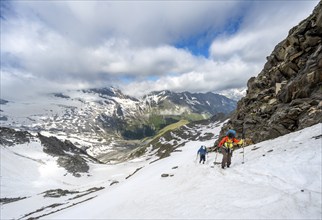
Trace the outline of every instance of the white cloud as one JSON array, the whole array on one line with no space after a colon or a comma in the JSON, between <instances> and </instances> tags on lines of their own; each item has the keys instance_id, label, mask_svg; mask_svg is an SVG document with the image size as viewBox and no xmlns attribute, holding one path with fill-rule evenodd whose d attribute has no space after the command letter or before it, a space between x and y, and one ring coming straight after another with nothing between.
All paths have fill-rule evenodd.
<instances>
[{"instance_id":1,"label":"white cloud","mask_svg":"<svg viewBox=\"0 0 322 220\"><path fill-rule=\"evenodd\" d=\"M171 90L180 92L185 91L198 92L219 91L228 89L244 87L249 77L249 73L254 73L259 67L255 64L248 65L237 57L233 57L228 62L205 60L195 64L201 64L200 66L196 65L193 71L182 73L183 74L162 76L158 80L152 81L133 82L122 86L123 91L131 91L131 94L135 93L135 94L140 96L145 94L149 91L160 90Z\"/></svg>"},{"instance_id":2,"label":"white cloud","mask_svg":"<svg viewBox=\"0 0 322 220\"><path fill-rule=\"evenodd\" d=\"M15 1L11 3L16 13L6 13L6 20L1 20L1 86L2 96L10 93L15 86L19 87L21 80L32 76L34 81L32 89L40 90L48 88L54 89L84 87L97 87L111 85L120 87L132 95L141 95L153 90L170 89L168 90L198 92L217 91L245 86L250 77L258 74L265 61L265 57L269 55L275 45L286 37L289 29L308 16L318 1L288 1L278 2L274 1L256 2L232 1L225 2L217 1L184 1L140 2L123 1L119 2L109 1ZM206 33L213 32L215 37L209 49L210 58L196 56L187 50L176 48L173 44L185 39ZM237 18L242 20L235 33L225 32L225 25ZM131 79L125 83L121 79L127 77Z\"/></svg>"},{"instance_id":3,"label":"white cloud","mask_svg":"<svg viewBox=\"0 0 322 220\"><path fill-rule=\"evenodd\" d=\"M232 17L240 12L239 1L235 2L183 1L80 1L54 1L50 2L46 1L41 2L37 1L24 1L13 3L23 18L37 22L41 21L46 24L49 28L68 38L87 44L97 44L112 36L118 38L129 38L134 45L158 45L161 43L171 43L201 31L223 27L227 19Z\"/></svg>"},{"instance_id":4,"label":"white cloud","mask_svg":"<svg viewBox=\"0 0 322 220\"><path fill-rule=\"evenodd\" d=\"M244 18L239 31L235 34L229 36L223 35L214 40L210 48L211 58L215 60L225 60L229 59L233 56L237 56L244 60L246 63L250 62L254 62L263 64L265 57L269 55L277 44L286 38L289 30L305 18L309 16L317 2L318 1L312 1L308 2L302 1L288 1L278 2L279 4L273 1L266 1L262 2L254 2Z\"/></svg>"}]
</instances>

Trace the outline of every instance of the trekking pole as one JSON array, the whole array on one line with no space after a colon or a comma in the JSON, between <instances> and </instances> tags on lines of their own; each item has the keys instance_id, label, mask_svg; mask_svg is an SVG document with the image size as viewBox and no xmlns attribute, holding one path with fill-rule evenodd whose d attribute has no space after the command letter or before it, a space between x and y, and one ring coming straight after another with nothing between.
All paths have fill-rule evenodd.
<instances>
[{"instance_id":1,"label":"trekking pole","mask_svg":"<svg viewBox=\"0 0 322 220\"><path fill-rule=\"evenodd\" d=\"M216 163L218 152L216 152L215 160L214 164L216 164Z\"/></svg>"},{"instance_id":2,"label":"trekking pole","mask_svg":"<svg viewBox=\"0 0 322 220\"><path fill-rule=\"evenodd\" d=\"M244 128L243 126L242 136L243 142L242 147L243 145L243 160L242 164L244 164L244 153L245 139L245 135Z\"/></svg>"},{"instance_id":3,"label":"trekking pole","mask_svg":"<svg viewBox=\"0 0 322 220\"><path fill-rule=\"evenodd\" d=\"M205 156L206 162L207 165L208 163L208 151Z\"/></svg>"},{"instance_id":4,"label":"trekking pole","mask_svg":"<svg viewBox=\"0 0 322 220\"><path fill-rule=\"evenodd\" d=\"M245 145L243 141L243 160L242 164L244 164L244 145Z\"/></svg>"},{"instance_id":5,"label":"trekking pole","mask_svg":"<svg viewBox=\"0 0 322 220\"><path fill-rule=\"evenodd\" d=\"M216 162L218 154L218 147L216 153L214 164L215 166L216 164Z\"/></svg>"}]
</instances>

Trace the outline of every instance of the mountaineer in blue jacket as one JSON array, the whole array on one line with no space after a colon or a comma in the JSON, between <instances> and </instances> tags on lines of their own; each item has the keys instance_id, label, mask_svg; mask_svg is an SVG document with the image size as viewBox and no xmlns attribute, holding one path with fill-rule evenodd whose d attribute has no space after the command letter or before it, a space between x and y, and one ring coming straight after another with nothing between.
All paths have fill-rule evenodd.
<instances>
[{"instance_id":1,"label":"mountaineer in blue jacket","mask_svg":"<svg viewBox=\"0 0 322 220\"><path fill-rule=\"evenodd\" d=\"M206 146L202 145L198 151L197 153L197 157L200 153L200 158L199 163L203 162L203 165L206 160L206 154L208 153L207 150Z\"/></svg>"}]
</instances>

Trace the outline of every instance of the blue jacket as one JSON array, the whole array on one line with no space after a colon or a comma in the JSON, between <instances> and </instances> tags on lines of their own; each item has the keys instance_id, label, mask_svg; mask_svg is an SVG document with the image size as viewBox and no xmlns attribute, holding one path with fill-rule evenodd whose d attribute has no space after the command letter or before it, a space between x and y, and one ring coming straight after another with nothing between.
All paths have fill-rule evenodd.
<instances>
[{"instance_id":1,"label":"blue jacket","mask_svg":"<svg viewBox=\"0 0 322 220\"><path fill-rule=\"evenodd\" d=\"M206 147L201 146L197 153L198 154L202 155L206 155L207 154L207 150Z\"/></svg>"}]
</instances>

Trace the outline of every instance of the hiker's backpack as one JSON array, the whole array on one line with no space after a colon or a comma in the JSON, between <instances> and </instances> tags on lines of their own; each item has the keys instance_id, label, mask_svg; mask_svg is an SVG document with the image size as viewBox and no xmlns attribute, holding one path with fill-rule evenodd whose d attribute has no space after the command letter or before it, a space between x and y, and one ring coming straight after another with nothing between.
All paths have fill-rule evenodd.
<instances>
[{"instance_id":1,"label":"hiker's backpack","mask_svg":"<svg viewBox=\"0 0 322 220\"><path fill-rule=\"evenodd\" d=\"M225 147L229 149L232 149L233 147L233 140L228 138L226 142L224 144Z\"/></svg>"},{"instance_id":2,"label":"hiker's backpack","mask_svg":"<svg viewBox=\"0 0 322 220\"><path fill-rule=\"evenodd\" d=\"M233 138L237 137L236 136L236 131L231 129L227 131L226 136L228 136L232 135Z\"/></svg>"}]
</instances>

